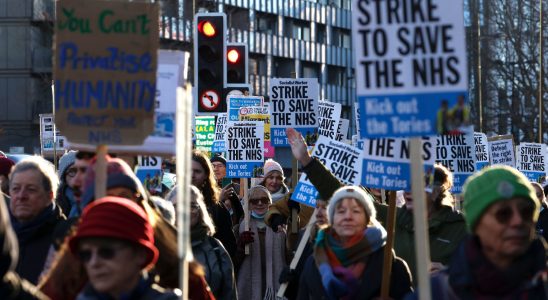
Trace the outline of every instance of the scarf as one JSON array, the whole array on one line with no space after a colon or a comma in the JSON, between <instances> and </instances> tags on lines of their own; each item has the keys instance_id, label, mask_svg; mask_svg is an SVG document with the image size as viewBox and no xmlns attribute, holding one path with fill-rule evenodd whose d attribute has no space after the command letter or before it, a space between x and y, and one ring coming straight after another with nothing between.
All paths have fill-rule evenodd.
<instances>
[{"instance_id":1,"label":"scarf","mask_svg":"<svg viewBox=\"0 0 548 300\"><path fill-rule=\"evenodd\" d=\"M477 299L497 298L500 299L527 299L532 296L528 294L528 290L530 290L536 285L534 281L543 271L546 275L546 254L543 243L539 240L535 239L525 254L518 258L505 270L501 270L494 265L486 258L481 250L481 246L478 237L474 236L465 240L463 244L461 259L457 259L458 265L466 266L465 268L454 266L449 269L449 281L454 291L458 294L465 291L471 292L471 296Z\"/></svg>"},{"instance_id":2,"label":"scarf","mask_svg":"<svg viewBox=\"0 0 548 300\"><path fill-rule=\"evenodd\" d=\"M12 226L17 236L20 245L25 245L27 241L33 237L37 230L43 226L49 219L53 217L56 210L55 202L43 209L35 218L28 222L20 222L10 213L10 217L12 224Z\"/></svg>"},{"instance_id":3,"label":"scarf","mask_svg":"<svg viewBox=\"0 0 548 300\"><path fill-rule=\"evenodd\" d=\"M195 226L191 227L191 242L201 241L205 239L208 235L208 229L206 225L202 224L196 224Z\"/></svg>"},{"instance_id":4,"label":"scarf","mask_svg":"<svg viewBox=\"0 0 548 300\"><path fill-rule=\"evenodd\" d=\"M284 198L285 196L289 191L289 189L283 183L279 190L274 193L271 193L272 201L272 203L274 203Z\"/></svg>"},{"instance_id":5,"label":"scarf","mask_svg":"<svg viewBox=\"0 0 548 300\"><path fill-rule=\"evenodd\" d=\"M359 286L359 279L365 267L369 255L383 247L386 242L387 233L380 223L375 221L362 232L349 239L349 240L342 243L336 233L331 226L319 231L316 238L313 255L317 266L322 276L322 284L328 295L331 299L344 297L351 298L355 295Z\"/></svg>"},{"instance_id":6,"label":"scarf","mask_svg":"<svg viewBox=\"0 0 548 300\"><path fill-rule=\"evenodd\" d=\"M237 276L237 284L238 298L244 300L261 300L259 299L271 300L276 299L276 293L279 287L278 277L285 266L285 233L282 232L274 233L270 227L265 227L265 239L264 248L261 247L257 220L250 219L250 229L254 234L255 241L250 246L250 255L246 256L243 261ZM266 259L266 270L262 271L261 252L265 252L264 256ZM240 222L239 233L245 231L244 222ZM263 294L262 282L266 281L265 293Z\"/></svg>"}]
</instances>

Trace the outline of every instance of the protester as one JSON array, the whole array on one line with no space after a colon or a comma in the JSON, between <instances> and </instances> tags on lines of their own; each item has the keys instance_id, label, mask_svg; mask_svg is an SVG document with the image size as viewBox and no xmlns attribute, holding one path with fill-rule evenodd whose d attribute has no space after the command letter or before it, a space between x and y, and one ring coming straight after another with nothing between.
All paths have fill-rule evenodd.
<instances>
[{"instance_id":1,"label":"protester","mask_svg":"<svg viewBox=\"0 0 548 300\"><path fill-rule=\"evenodd\" d=\"M284 179L285 179L282 167L279 163L271 159L267 159L264 164L263 168L264 178L260 184L268 189L272 197L273 203L274 203L284 198L284 196L290 191L284 183Z\"/></svg>"},{"instance_id":2,"label":"protester","mask_svg":"<svg viewBox=\"0 0 548 300\"><path fill-rule=\"evenodd\" d=\"M462 243L456 252L448 269L436 273L432 279L432 299L548 299L548 289L546 244L534 235L534 231L539 212L540 205L534 189L523 174L508 166L494 166L485 168L480 172L468 178L464 187L464 209L466 224L470 234ZM413 296L419 299L419 294Z\"/></svg>"},{"instance_id":3,"label":"protester","mask_svg":"<svg viewBox=\"0 0 548 300\"><path fill-rule=\"evenodd\" d=\"M329 226L319 231L316 238L313 255L308 259L300 280L299 299L372 299L380 296L383 268L384 247L386 242L387 233L380 223L376 219L376 212L372 197L360 188L353 186L339 188L329 200L328 211L328 218ZM405 261L393 255L389 294L392 299L400 299L412 290L412 281L410 273Z\"/></svg>"},{"instance_id":4,"label":"protester","mask_svg":"<svg viewBox=\"0 0 548 300\"><path fill-rule=\"evenodd\" d=\"M214 175L218 185L221 188L225 186L224 181L224 180L226 176L226 159L221 155L214 155L210 160L210 161L212 165ZM231 182L228 180L227 184Z\"/></svg>"},{"instance_id":5,"label":"protester","mask_svg":"<svg viewBox=\"0 0 548 300\"><path fill-rule=\"evenodd\" d=\"M76 155L77 151L69 151L60 158L57 172L60 182L56 197L56 202L59 206L64 214L67 216L73 215L77 215L78 204L76 202L74 195L72 182L77 173L77 168L73 167L74 163L76 159Z\"/></svg>"},{"instance_id":6,"label":"protester","mask_svg":"<svg viewBox=\"0 0 548 300\"><path fill-rule=\"evenodd\" d=\"M543 237L545 241L548 241L548 204L546 201L546 196L544 190L540 184L536 182L532 182L536 195L539 200L540 206L540 211L538 220L536 226L536 230L538 235Z\"/></svg>"},{"instance_id":7,"label":"protester","mask_svg":"<svg viewBox=\"0 0 548 300\"><path fill-rule=\"evenodd\" d=\"M13 299L17 300L30 299L49 299L44 295L33 285L27 281L19 277L15 270L18 260L18 248L17 239L11 225L8 210L4 199L2 193L0 193L0 272L0 299Z\"/></svg>"},{"instance_id":8,"label":"protester","mask_svg":"<svg viewBox=\"0 0 548 300\"><path fill-rule=\"evenodd\" d=\"M73 192L74 199L78 205L81 201L81 197L85 191L83 190L84 188L85 175L88 167L92 161L95 157L95 153L91 152L79 151L76 154L74 164L70 167L74 169L69 171L74 173L72 179L69 184L71 185ZM73 215L69 215L69 217L75 217L79 215L82 207L77 207L77 211Z\"/></svg>"},{"instance_id":9,"label":"protester","mask_svg":"<svg viewBox=\"0 0 548 300\"><path fill-rule=\"evenodd\" d=\"M211 236L216 232L213 223L208 213L200 191L195 187L191 185L191 202L190 206L192 251L195 259L204 267L206 280L210 287L216 299L237 299L234 272L232 262L228 253L219 241Z\"/></svg>"},{"instance_id":10,"label":"protester","mask_svg":"<svg viewBox=\"0 0 548 300\"><path fill-rule=\"evenodd\" d=\"M10 218L19 243L19 262L16 269L18 274L32 283L36 284L41 273L50 247L53 241L53 233L57 225L65 219L59 207L53 202L58 186L58 179L52 164L39 156L33 156L24 159L15 165L10 175Z\"/></svg>"},{"instance_id":11,"label":"protester","mask_svg":"<svg viewBox=\"0 0 548 300\"><path fill-rule=\"evenodd\" d=\"M196 186L201 192L204 197L204 201L215 225L216 233L214 237L220 240L231 256L234 257L236 250L236 240L232 228L232 221L229 213L225 206L220 201L220 190L215 180L211 163L206 154L195 149L192 153L192 185Z\"/></svg>"},{"instance_id":12,"label":"protester","mask_svg":"<svg viewBox=\"0 0 548 300\"><path fill-rule=\"evenodd\" d=\"M9 193L9 182L8 178L12 168L15 164L12 160L6 157L0 157L0 193L2 193L7 196Z\"/></svg>"},{"instance_id":13,"label":"protester","mask_svg":"<svg viewBox=\"0 0 548 300\"><path fill-rule=\"evenodd\" d=\"M272 200L270 193L265 187L259 185L250 188L247 195L249 203L249 212L250 216L249 225L249 231L245 227L245 222L240 222L238 245L238 252L236 263L239 266L237 278L238 294L239 298L244 300L265 299L276 299L275 295L279 287L278 276L285 266L286 262L285 243L286 234L282 231L275 232L264 223L264 217ZM245 255L245 246L249 244L249 255Z\"/></svg>"},{"instance_id":14,"label":"protester","mask_svg":"<svg viewBox=\"0 0 548 300\"><path fill-rule=\"evenodd\" d=\"M179 295L165 290L153 283L153 279L148 276L147 270L153 266L158 258L158 250L154 245L154 231L144 210L136 203L127 199L116 197L105 197L95 201L84 210L77 232L69 241L70 250L83 263L90 282L78 296L77 300L94 299L179 299Z\"/></svg>"}]
</instances>

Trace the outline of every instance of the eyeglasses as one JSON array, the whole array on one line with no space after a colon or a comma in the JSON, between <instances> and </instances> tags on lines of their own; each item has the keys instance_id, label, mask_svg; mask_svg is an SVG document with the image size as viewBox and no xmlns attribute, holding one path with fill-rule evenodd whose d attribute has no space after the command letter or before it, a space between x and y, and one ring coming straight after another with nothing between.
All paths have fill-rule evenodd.
<instances>
[{"instance_id":1,"label":"eyeglasses","mask_svg":"<svg viewBox=\"0 0 548 300\"><path fill-rule=\"evenodd\" d=\"M118 252L120 250L126 247L124 246L115 247L109 246L103 246L95 248L95 251L89 250L80 250L78 253L79 258L81 262L85 263L89 263L92 257L93 252L94 253L99 257L104 260L110 260L114 258Z\"/></svg>"},{"instance_id":2,"label":"eyeglasses","mask_svg":"<svg viewBox=\"0 0 548 300\"><path fill-rule=\"evenodd\" d=\"M66 175L69 177L75 177L79 170L81 173L85 173L87 171L87 167L71 167L67 170Z\"/></svg>"},{"instance_id":3,"label":"eyeglasses","mask_svg":"<svg viewBox=\"0 0 548 300\"><path fill-rule=\"evenodd\" d=\"M190 207L192 211L193 210L196 211L200 209L200 208L199 204L195 203L191 203Z\"/></svg>"},{"instance_id":4,"label":"eyeglasses","mask_svg":"<svg viewBox=\"0 0 548 300\"><path fill-rule=\"evenodd\" d=\"M507 205L498 209L494 214L495 219L501 224L508 224L513 217L515 210L513 205ZM524 222L531 221L533 220L533 215L535 211L535 206L528 202L526 203L519 203L515 205L519 214Z\"/></svg>"},{"instance_id":5,"label":"eyeglasses","mask_svg":"<svg viewBox=\"0 0 548 300\"><path fill-rule=\"evenodd\" d=\"M249 201L251 204L258 205L260 203L264 204L268 204L270 203L270 199L267 197L264 197L260 198L255 198L249 199Z\"/></svg>"}]
</instances>

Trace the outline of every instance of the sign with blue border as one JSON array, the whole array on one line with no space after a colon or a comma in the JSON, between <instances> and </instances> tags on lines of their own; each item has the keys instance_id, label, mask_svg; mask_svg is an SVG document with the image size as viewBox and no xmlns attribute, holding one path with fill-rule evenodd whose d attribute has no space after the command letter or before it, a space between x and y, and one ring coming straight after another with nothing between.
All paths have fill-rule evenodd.
<instances>
[{"instance_id":1,"label":"sign with blue border","mask_svg":"<svg viewBox=\"0 0 548 300\"><path fill-rule=\"evenodd\" d=\"M480 132L474 132L475 151L476 155L476 170L479 171L485 167L489 166L490 158L488 140L485 134Z\"/></svg>"},{"instance_id":2,"label":"sign with blue border","mask_svg":"<svg viewBox=\"0 0 548 300\"><path fill-rule=\"evenodd\" d=\"M548 165L546 145L538 143L521 143L517 146L516 155L516 168L524 174L530 181L534 182L545 183L548 167Z\"/></svg>"},{"instance_id":3,"label":"sign with blue border","mask_svg":"<svg viewBox=\"0 0 548 300\"><path fill-rule=\"evenodd\" d=\"M474 137L473 133L466 133L468 134L452 135L442 135L437 137L436 148L436 162L441 164L450 170L453 174L453 187L451 192L454 194L460 194L464 185L466 179L476 171L476 158Z\"/></svg>"},{"instance_id":4,"label":"sign with blue border","mask_svg":"<svg viewBox=\"0 0 548 300\"><path fill-rule=\"evenodd\" d=\"M243 122L228 122L226 136L227 154L226 158L227 162L227 177L232 178L252 178L259 177L262 172L264 157L264 122L252 121L247 121Z\"/></svg>"}]
</instances>

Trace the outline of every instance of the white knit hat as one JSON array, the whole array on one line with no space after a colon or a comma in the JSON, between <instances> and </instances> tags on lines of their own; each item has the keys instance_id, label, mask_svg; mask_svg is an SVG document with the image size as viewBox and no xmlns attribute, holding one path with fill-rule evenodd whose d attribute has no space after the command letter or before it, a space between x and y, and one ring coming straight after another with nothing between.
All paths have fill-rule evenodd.
<instances>
[{"instance_id":1,"label":"white knit hat","mask_svg":"<svg viewBox=\"0 0 548 300\"><path fill-rule=\"evenodd\" d=\"M328 209L328 216L331 224L334 217L335 209L339 201L345 198L350 198L354 199L363 206L367 215L368 215L370 220L376 220L376 210L374 206L372 197L362 189L356 186L346 186L338 189L332 196L329 202Z\"/></svg>"},{"instance_id":2,"label":"white knit hat","mask_svg":"<svg viewBox=\"0 0 548 300\"><path fill-rule=\"evenodd\" d=\"M280 164L277 162L271 159L267 159L264 164L263 173L265 178L270 172L275 171L277 171L281 173L283 177L284 173L283 170Z\"/></svg>"},{"instance_id":3,"label":"white knit hat","mask_svg":"<svg viewBox=\"0 0 548 300\"><path fill-rule=\"evenodd\" d=\"M76 155L77 151L71 150L70 151L64 154L60 159L58 165L58 177L62 180L63 180L63 176L67 169L74 164L76 157Z\"/></svg>"}]
</instances>

